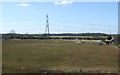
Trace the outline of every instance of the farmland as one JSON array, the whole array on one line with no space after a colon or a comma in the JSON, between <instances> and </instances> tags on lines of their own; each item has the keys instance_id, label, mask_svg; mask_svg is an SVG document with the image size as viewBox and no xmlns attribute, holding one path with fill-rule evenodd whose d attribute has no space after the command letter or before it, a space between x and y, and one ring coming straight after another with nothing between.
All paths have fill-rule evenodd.
<instances>
[{"instance_id":1,"label":"farmland","mask_svg":"<svg viewBox=\"0 0 120 75\"><path fill-rule=\"evenodd\" d=\"M18 73L37 72L41 72L44 70L50 70L53 72L93 72L111 72L113 73L118 71L118 51L116 47L111 44L109 45L98 45L94 42L96 41L83 41L86 43L82 43L82 41L78 40L3 40L3 46L2 50L3 54L3 73Z\"/></svg>"}]
</instances>

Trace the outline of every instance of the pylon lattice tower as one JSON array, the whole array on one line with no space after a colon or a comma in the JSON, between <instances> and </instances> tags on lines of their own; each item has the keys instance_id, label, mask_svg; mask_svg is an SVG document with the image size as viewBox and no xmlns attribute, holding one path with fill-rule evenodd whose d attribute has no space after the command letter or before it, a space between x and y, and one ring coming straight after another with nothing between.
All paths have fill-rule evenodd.
<instances>
[{"instance_id":1,"label":"pylon lattice tower","mask_svg":"<svg viewBox=\"0 0 120 75\"><path fill-rule=\"evenodd\" d=\"M45 35L49 38L50 37L49 34L49 22L48 15L46 15L46 24Z\"/></svg>"}]
</instances>

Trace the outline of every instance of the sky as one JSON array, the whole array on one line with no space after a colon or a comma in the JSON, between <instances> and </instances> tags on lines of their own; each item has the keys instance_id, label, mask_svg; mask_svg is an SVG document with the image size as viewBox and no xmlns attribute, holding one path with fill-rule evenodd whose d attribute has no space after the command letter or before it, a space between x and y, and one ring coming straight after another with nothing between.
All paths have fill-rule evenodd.
<instances>
[{"instance_id":1,"label":"sky","mask_svg":"<svg viewBox=\"0 0 120 75\"><path fill-rule=\"evenodd\" d=\"M45 33L46 21L46 15L48 14L49 21L50 33L100 33L117 34L118 32L118 3L116 2L77 2L67 1L64 1L60 2L3 2L2 5L2 29L1 33L8 33L14 30L16 33L20 33L37 34L41 34Z\"/></svg>"}]
</instances>

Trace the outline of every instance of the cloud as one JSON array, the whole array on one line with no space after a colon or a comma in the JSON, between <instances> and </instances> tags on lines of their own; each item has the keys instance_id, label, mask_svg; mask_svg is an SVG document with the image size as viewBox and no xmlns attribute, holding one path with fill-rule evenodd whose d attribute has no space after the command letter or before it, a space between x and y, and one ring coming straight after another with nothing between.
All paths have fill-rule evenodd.
<instances>
[{"instance_id":1,"label":"cloud","mask_svg":"<svg viewBox=\"0 0 120 75\"><path fill-rule=\"evenodd\" d=\"M57 5L61 5L72 4L72 1L67 1L63 0L65 1L57 2L56 0L54 4Z\"/></svg>"},{"instance_id":2,"label":"cloud","mask_svg":"<svg viewBox=\"0 0 120 75\"><path fill-rule=\"evenodd\" d=\"M28 19L32 19L32 16L28 16Z\"/></svg>"},{"instance_id":3,"label":"cloud","mask_svg":"<svg viewBox=\"0 0 120 75\"><path fill-rule=\"evenodd\" d=\"M24 3L20 3L22 4L17 4L17 6L30 6L30 4Z\"/></svg>"}]
</instances>

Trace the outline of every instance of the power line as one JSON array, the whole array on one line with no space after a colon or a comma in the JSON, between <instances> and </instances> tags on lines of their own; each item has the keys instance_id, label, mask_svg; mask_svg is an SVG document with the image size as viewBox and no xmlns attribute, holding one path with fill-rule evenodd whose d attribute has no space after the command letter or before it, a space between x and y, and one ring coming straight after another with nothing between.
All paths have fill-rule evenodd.
<instances>
[{"instance_id":1,"label":"power line","mask_svg":"<svg viewBox=\"0 0 120 75\"><path fill-rule=\"evenodd\" d=\"M98 25L98 24L86 24L86 23L81 23L76 21L66 21L66 20L53 19L51 21L53 20L53 21L57 21L62 23L72 23L72 24L80 24L81 25L82 24L82 25L97 26L98 27L98 26L102 26L103 27L107 25ZM81 27L76 27L75 25L74 26L69 25L69 27L65 27L63 29L58 28L58 26L52 26L51 30L60 31L61 32L62 30L67 30L68 29L68 32L69 30L74 30L75 29L81 28ZM46 15L46 27L45 27L45 34L47 37L50 37L49 34L51 33L49 32L49 19L48 19L48 15ZM13 21L34 21L34 20L37 21L37 20L45 20L45 19L39 19L37 18L37 19L31 19L29 20L29 19L27 20L27 19L24 19L24 20L13 20ZM34 30L37 30L37 29L27 29L27 30L31 30L34 31ZM12 20L3 20L3 21L12 21ZM35 25L39 25L39 24L31 24L35 26ZM24 30L19 30L19 31L24 31ZM82 27L82 29L84 29L84 27ZM112 27L109 27L112 28ZM53 22L54 23L54 22ZM42 26L42 25L41 25ZM75 26L75 27L74 26ZM57 29L58 28L58 29ZM107 28L108 29L108 28ZM25 30L26 30L26 29ZM39 29L38 29L39 30Z\"/></svg>"},{"instance_id":2,"label":"power line","mask_svg":"<svg viewBox=\"0 0 120 75\"><path fill-rule=\"evenodd\" d=\"M57 21L62 23L66 23L77 24L83 25L96 26L102 26L100 27L108 26L112 26L110 25L106 25L100 24L96 24L84 23L76 21L71 21L65 20L55 19L51 19L51 21ZM46 19L38 18L34 18L32 19L28 20L30 19L21 19L9 20L1 20L4 21L8 21L6 22L12 21L10 22L15 21L44 21Z\"/></svg>"}]
</instances>

